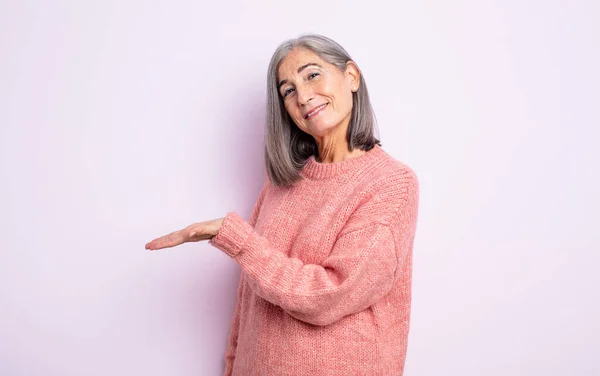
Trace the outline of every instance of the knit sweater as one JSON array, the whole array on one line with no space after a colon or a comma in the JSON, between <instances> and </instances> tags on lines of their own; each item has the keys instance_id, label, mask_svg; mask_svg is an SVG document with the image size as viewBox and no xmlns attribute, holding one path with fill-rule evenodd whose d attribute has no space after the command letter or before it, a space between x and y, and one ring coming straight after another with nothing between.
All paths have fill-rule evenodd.
<instances>
[{"instance_id":1,"label":"knit sweater","mask_svg":"<svg viewBox=\"0 0 600 376\"><path fill-rule=\"evenodd\" d=\"M288 187L277 187L266 179L247 222L234 212L227 213L219 232L208 242L235 260L241 267L236 307L232 321L225 356L225 376L297 376L402 375L406 356L411 300L412 251L418 213L418 181L413 169L393 158L378 145L362 155L336 163L319 163L312 155L300 171L303 179Z\"/></svg>"}]
</instances>

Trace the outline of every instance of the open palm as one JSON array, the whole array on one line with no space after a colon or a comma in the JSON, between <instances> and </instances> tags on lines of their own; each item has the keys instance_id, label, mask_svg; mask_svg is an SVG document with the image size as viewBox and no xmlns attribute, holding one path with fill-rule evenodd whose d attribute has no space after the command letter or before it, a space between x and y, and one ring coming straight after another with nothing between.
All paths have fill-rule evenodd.
<instances>
[{"instance_id":1,"label":"open palm","mask_svg":"<svg viewBox=\"0 0 600 376\"><path fill-rule=\"evenodd\" d=\"M145 249L154 250L173 247L188 242L195 242L203 240L208 240L217 234L223 222L223 218L219 219L195 223L185 228L155 239L145 245Z\"/></svg>"}]
</instances>

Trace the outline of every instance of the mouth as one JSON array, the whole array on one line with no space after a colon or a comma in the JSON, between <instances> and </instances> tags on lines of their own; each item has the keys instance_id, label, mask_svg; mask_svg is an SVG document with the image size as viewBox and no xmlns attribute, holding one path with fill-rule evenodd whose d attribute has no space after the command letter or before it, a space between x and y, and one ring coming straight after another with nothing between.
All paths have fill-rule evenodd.
<instances>
[{"instance_id":1,"label":"mouth","mask_svg":"<svg viewBox=\"0 0 600 376\"><path fill-rule=\"evenodd\" d=\"M324 109L325 109L328 104L329 103L325 103L325 104L318 106L313 109L308 113L304 115L304 118L308 120L314 117Z\"/></svg>"}]
</instances>

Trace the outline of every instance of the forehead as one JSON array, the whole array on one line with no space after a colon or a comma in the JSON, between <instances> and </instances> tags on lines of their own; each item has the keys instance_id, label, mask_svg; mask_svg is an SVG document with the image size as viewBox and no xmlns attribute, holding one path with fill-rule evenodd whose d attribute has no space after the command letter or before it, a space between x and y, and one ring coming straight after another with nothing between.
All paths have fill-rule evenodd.
<instances>
[{"instance_id":1,"label":"forehead","mask_svg":"<svg viewBox=\"0 0 600 376\"><path fill-rule=\"evenodd\" d=\"M278 79L282 79L287 76L297 74L297 69L302 66L309 63L317 63L324 67L328 64L315 53L308 49L304 48L295 48L288 53L286 57L282 60L278 67L277 71Z\"/></svg>"}]
</instances>

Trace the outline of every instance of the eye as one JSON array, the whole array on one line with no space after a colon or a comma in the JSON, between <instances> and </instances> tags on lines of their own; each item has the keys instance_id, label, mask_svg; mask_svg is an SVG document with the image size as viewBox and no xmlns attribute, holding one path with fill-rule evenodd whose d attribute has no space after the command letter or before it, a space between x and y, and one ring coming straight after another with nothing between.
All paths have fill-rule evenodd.
<instances>
[{"instance_id":1,"label":"eye","mask_svg":"<svg viewBox=\"0 0 600 376\"><path fill-rule=\"evenodd\" d=\"M319 75L321 75L317 72L312 72L314 73L310 73L308 76L308 79L311 79Z\"/></svg>"},{"instance_id":2,"label":"eye","mask_svg":"<svg viewBox=\"0 0 600 376\"><path fill-rule=\"evenodd\" d=\"M287 95L291 93L294 89L293 88L289 88L285 90L282 95L284 99L286 96L287 98Z\"/></svg>"}]
</instances>

